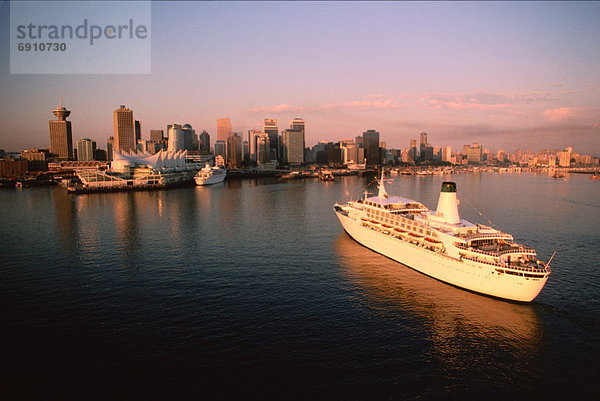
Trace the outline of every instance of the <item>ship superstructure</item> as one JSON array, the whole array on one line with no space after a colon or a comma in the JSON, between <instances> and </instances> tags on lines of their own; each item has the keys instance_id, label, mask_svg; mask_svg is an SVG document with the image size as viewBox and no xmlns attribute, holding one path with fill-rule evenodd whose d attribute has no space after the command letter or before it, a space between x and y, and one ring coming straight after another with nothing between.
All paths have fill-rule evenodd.
<instances>
[{"instance_id":1,"label":"ship superstructure","mask_svg":"<svg viewBox=\"0 0 600 401\"><path fill-rule=\"evenodd\" d=\"M456 286L488 295L512 300L529 302L537 296L545 284L551 271L549 265L537 259L535 250L515 242L513 236L489 226L473 223L460 218L455 182L443 182L436 211L430 210L420 202L398 196L389 196L381 176L378 195L343 204L335 204L334 209L345 231L360 244L427 275Z\"/></svg>"}]
</instances>

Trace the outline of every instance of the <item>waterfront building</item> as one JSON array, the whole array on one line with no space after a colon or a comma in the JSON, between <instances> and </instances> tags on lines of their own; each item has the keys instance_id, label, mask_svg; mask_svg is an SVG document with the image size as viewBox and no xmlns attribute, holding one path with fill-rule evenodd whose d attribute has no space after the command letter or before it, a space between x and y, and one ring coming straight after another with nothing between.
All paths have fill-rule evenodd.
<instances>
[{"instance_id":1,"label":"waterfront building","mask_svg":"<svg viewBox=\"0 0 600 401\"><path fill-rule=\"evenodd\" d=\"M95 160L96 146L96 142L88 138L84 138L77 142L77 161L90 161Z\"/></svg>"},{"instance_id":2,"label":"waterfront building","mask_svg":"<svg viewBox=\"0 0 600 401\"><path fill-rule=\"evenodd\" d=\"M270 156L270 160L277 160L280 158L279 145L279 136L278 121L275 119L270 119L264 118L263 132L268 135L269 139L269 143L270 149L269 148Z\"/></svg>"},{"instance_id":3,"label":"waterfront building","mask_svg":"<svg viewBox=\"0 0 600 401\"><path fill-rule=\"evenodd\" d=\"M145 188L156 186L162 187L185 183L191 181L201 166L199 164L186 162L187 151L183 150L175 152L161 150L153 156L146 153L131 153L114 150L110 169L104 170L96 169L76 169L76 173L82 184L74 189L93 190L108 190L140 187Z\"/></svg>"},{"instance_id":4,"label":"waterfront building","mask_svg":"<svg viewBox=\"0 0 600 401\"><path fill-rule=\"evenodd\" d=\"M53 172L69 172L83 170L95 170L104 169L108 168L108 161L91 160L93 161L57 161L48 163L48 171Z\"/></svg>"},{"instance_id":5,"label":"waterfront building","mask_svg":"<svg viewBox=\"0 0 600 401\"><path fill-rule=\"evenodd\" d=\"M23 176L28 172L28 160L24 159L14 159L10 158L0 160L0 177L5 178L15 178Z\"/></svg>"},{"instance_id":6,"label":"waterfront building","mask_svg":"<svg viewBox=\"0 0 600 401\"><path fill-rule=\"evenodd\" d=\"M366 163L371 166L381 164L381 154L379 146L379 132L372 130L368 130L363 133L363 144L365 151Z\"/></svg>"},{"instance_id":7,"label":"waterfront building","mask_svg":"<svg viewBox=\"0 0 600 401\"><path fill-rule=\"evenodd\" d=\"M505 151L501 149L497 152L496 157L498 161L498 162L502 163L506 161L507 160L507 156Z\"/></svg>"},{"instance_id":8,"label":"waterfront building","mask_svg":"<svg viewBox=\"0 0 600 401\"><path fill-rule=\"evenodd\" d=\"M219 118L221 119L217 119L217 140L219 140L226 141L228 137L232 134L233 134L232 124L230 118Z\"/></svg>"},{"instance_id":9,"label":"waterfront building","mask_svg":"<svg viewBox=\"0 0 600 401\"><path fill-rule=\"evenodd\" d=\"M57 120L50 120L49 123L50 145L50 152L58 157L59 159L72 160L73 158L72 132L71 121L65 120L70 114L71 112L61 105L60 106L52 110L52 112L55 116Z\"/></svg>"},{"instance_id":10,"label":"waterfront building","mask_svg":"<svg viewBox=\"0 0 600 401\"><path fill-rule=\"evenodd\" d=\"M203 130L201 134L199 136L199 149L202 154L209 154L210 152L210 137L209 133L205 130Z\"/></svg>"},{"instance_id":11,"label":"waterfront building","mask_svg":"<svg viewBox=\"0 0 600 401\"><path fill-rule=\"evenodd\" d=\"M123 105L122 105L113 112L114 132L114 151L135 151L137 142L136 140L133 116L133 111Z\"/></svg>"},{"instance_id":12,"label":"waterfront building","mask_svg":"<svg viewBox=\"0 0 600 401\"><path fill-rule=\"evenodd\" d=\"M178 124L170 124L168 130L168 144L167 148L169 152L176 152L184 149L184 134L183 127Z\"/></svg>"},{"instance_id":13,"label":"waterfront building","mask_svg":"<svg viewBox=\"0 0 600 401\"><path fill-rule=\"evenodd\" d=\"M450 146L445 146L442 150L442 155L441 160L445 162L449 162L452 163L452 159L451 148Z\"/></svg>"},{"instance_id":14,"label":"waterfront building","mask_svg":"<svg viewBox=\"0 0 600 401\"><path fill-rule=\"evenodd\" d=\"M282 139L282 144L283 150L282 154L284 163L291 164L302 164L304 161L304 131L300 130L292 129L287 129L283 132Z\"/></svg>"},{"instance_id":15,"label":"waterfront building","mask_svg":"<svg viewBox=\"0 0 600 401\"><path fill-rule=\"evenodd\" d=\"M33 148L25 150L24 150L20 152L20 157L27 160L32 161L44 161L48 159L50 155L50 153L48 149L44 149Z\"/></svg>"},{"instance_id":16,"label":"waterfront building","mask_svg":"<svg viewBox=\"0 0 600 401\"><path fill-rule=\"evenodd\" d=\"M482 159L483 151L481 146L477 143L473 143L471 146L467 146L466 158L468 163L481 163Z\"/></svg>"},{"instance_id":17,"label":"waterfront building","mask_svg":"<svg viewBox=\"0 0 600 401\"><path fill-rule=\"evenodd\" d=\"M560 167L570 167L571 163L571 157L572 149L574 148L566 148L565 151L558 152L557 155Z\"/></svg>"}]
</instances>

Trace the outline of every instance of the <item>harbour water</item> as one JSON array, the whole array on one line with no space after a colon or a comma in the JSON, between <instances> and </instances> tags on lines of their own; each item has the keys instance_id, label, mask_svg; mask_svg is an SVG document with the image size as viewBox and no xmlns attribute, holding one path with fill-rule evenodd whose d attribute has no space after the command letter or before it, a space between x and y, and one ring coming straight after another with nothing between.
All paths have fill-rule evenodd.
<instances>
[{"instance_id":1,"label":"harbour water","mask_svg":"<svg viewBox=\"0 0 600 401\"><path fill-rule=\"evenodd\" d=\"M513 234L518 242L534 247L545 261L556 251L549 282L532 304L511 303L471 293L426 277L357 244L342 231L332 210L332 203L358 197L372 177L342 177L333 182L309 180L280 183L273 179L233 180L209 187L181 188L166 191L71 195L60 187L1 191L0 293L4 374L4 399L311 399L346 400L419 399L594 399L600 392L600 301L600 184L583 175L569 174L564 181L537 174L470 173L447 176L399 176L387 185L388 192L416 199L435 209L441 181L451 179L457 183L462 218L488 224Z\"/></svg>"}]
</instances>

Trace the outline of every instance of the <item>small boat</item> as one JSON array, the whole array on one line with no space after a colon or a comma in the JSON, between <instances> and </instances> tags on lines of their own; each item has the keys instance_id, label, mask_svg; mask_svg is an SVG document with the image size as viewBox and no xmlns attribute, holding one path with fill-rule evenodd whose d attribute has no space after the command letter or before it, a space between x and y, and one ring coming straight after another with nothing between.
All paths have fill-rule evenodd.
<instances>
[{"instance_id":1,"label":"small boat","mask_svg":"<svg viewBox=\"0 0 600 401\"><path fill-rule=\"evenodd\" d=\"M323 181L334 181L335 179L335 178L331 171L327 170L321 170L321 171L319 174L319 179Z\"/></svg>"}]
</instances>

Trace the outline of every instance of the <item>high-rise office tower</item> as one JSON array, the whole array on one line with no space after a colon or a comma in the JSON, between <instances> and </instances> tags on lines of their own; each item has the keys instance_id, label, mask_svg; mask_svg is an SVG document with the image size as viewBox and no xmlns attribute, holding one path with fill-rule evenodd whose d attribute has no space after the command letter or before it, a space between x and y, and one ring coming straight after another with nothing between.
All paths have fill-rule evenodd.
<instances>
[{"instance_id":1,"label":"high-rise office tower","mask_svg":"<svg viewBox=\"0 0 600 401\"><path fill-rule=\"evenodd\" d=\"M451 147L449 146L445 146L442 150L442 161L447 162L452 162L451 155Z\"/></svg>"},{"instance_id":2,"label":"high-rise office tower","mask_svg":"<svg viewBox=\"0 0 600 401\"><path fill-rule=\"evenodd\" d=\"M363 148L363 137L359 135L355 137L355 142L358 148Z\"/></svg>"},{"instance_id":3,"label":"high-rise office tower","mask_svg":"<svg viewBox=\"0 0 600 401\"><path fill-rule=\"evenodd\" d=\"M422 132L420 135L420 160L425 161L429 161L433 160L433 147L428 143L427 134L426 132Z\"/></svg>"},{"instance_id":4,"label":"high-rise office tower","mask_svg":"<svg viewBox=\"0 0 600 401\"><path fill-rule=\"evenodd\" d=\"M170 124L168 131L168 151L178 151L184 149L184 134L183 127L178 124Z\"/></svg>"},{"instance_id":5,"label":"high-rise office tower","mask_svg":"<svg viewBox=\"0 0 600 401\"><path fill-rule=\"evenodd\" d=\"M242 138L236 133L234 133L228 137L226 143L227 150L226 151L227 155L226 159L228 167L234 168L241 167L243 154L242 151Z\"/></svg>"},{"instance_id":6,"label":"high-rise office tower","mask_svg":"<svg viewBox=\"0 0 600 401\"><path fill-rule=\"evenodd\" d=\"M295 130L300 130L304 132L305 132L305 122L303 119L299 118L295 118L291 121L290 125L290 129Z\"/></svg>"},{"instance_id":7,"label":"high-rise office tower","mask_svg":"<svg viewBox=\"0 0 600 401\"><path fill-rule=\"evenodd\" d=\"M215 141L214 152L215 156L222 156L224 159L226 156L226 141L221 140L217 140Z\"/></svg>"},{"instance_id":8,"label":"high-rise office tower","mask_svg":"<svg viewBox=\"0 0 600 401\"><path fill-rule=\"evenodd\" d=\"M88 138L84 138L77 142L77 161L91 161L95 160L96 148L96 142Z\"/></svg>"},{"instance_id":9,"label":"high-rise office tower","mask_svg":"<svg viewBox=\"0 0 600 401\"><path fill-rule=\"evenodd\" d=\"M250 160L257 161L257 139L258 135L262 134L262 132L258 130L250 130L249 129L248 134L249 154Z\"/></svg>"},{"instance_id":10,"label":"high-rise office tower","mask_svg":"<svg viewBox=\"0 0 600 401\"><path fill-rule=\"evenodd\" d=\"M473 163L480 163L482 160L482 147L477 143L473 143L472 146L468 147L467 152L467 161Z\"/></svg>"},{"instance_id":11,"label":"high-rise office tower","mask_svg":"<svg viewBox=\"0 0 600 401\"><path fill-rule=\"evenodd\" d=\"M264 119L263 132L268 135L269 139L269 143L270 149L269 148L270 156L271 160L277 160L280 158L279 151L279 134L278 123L276 119Z\"/></svg>"},{"instance_id":12,"label":"high-rise office tower","mask_svg":"<svg viewBox=\"0 0 600 401\"><path fill-rule=\"evenodd\" d=\"M260 133L255 137L256 143L256 161L258 165L265 163L267 163L271 160L270 153L271 155L270 139L268 134L264 133Z\"/></svg>"},{"instance_id":13,"label":"high-rise office tower","mask_svg":"<svg viewBox=\"0 0 600 401\"><path fill-rule=\"evenodd\" d=\"M416 141L415 139L411 139L409 143L409 148L408 155L410 156L411 162L413 162L417 161L418 152L417 151Z\"/></svg>"},{"instance_id":14,"label":"high-rise office tower","mask_svg":"<svg viewBox=\"0 0 600 401\"><path fill-rule=\"evenodd\" d=\"M363 146L365 149L365 156L367 165L377 165L381 164L381 161L379 145L379 132L372 130L368 130L363 133Z\"/></svg>"},{"instance_id":15,"label":"high-rise office tower","mask_svg":"<svg viewBox=\"0 0 600 401\"><path fill-rule=\"evenodd\" d=\"M150 130L150 140L153 141L158 142L164 140L164 130Z\"/></svg>"},{"instance_id":16,"label":"high-rise office tower","mask_svg":"<svg viewBox=\"0 0 600 401\"><path fill-rule=\"evenodd\" d=\"M136 141L133 116L133 111L127 108L123 104L118 109L113 112L114 130L115 150L120 151L136 151Z\"/></svg>"},{"instance_id":17,"label":"high-rise office tower","mask_svg":"<svg viewBox=\"0 0 600 401\"><path fill-rule=\"evenodd\" d=\"M51 112L56 116L56 120L49 120L50 146L50 152L56 155L61 159L72 160L73 156L72 133L71 122L65 119L70 115L71 111L68 110L62 105L56 108Z\"/></svg>"},{"instance_id":18,"label":"high-rise office tower","mask_svg":"<svg viewBox=\"0 0 600 401\"><path fill-rule=\"evenodd\" d=\"M112 136L110 136L107 141L107 149L106 154L107 152L107 161L112 161L113 159L113 153L115 142L114 137Z\"/></svg>"},{"instance_id":19,"label":"high-rise office tower","mask_svg":"<svg viewBox=\"0 0 600 401\"><path fill-rule=\"evenodd\" d=\"M140 121L136 120L134 122L134 127L136 143L137 143L138 140L141 140L141 125Z\"/></svg>"},{"instance_id":20,"label":"high-rise office tower","mask_svg":"<svg viewBox=\"0 0 600 401\"><path fill-rule=\"evenodd\" d=\"M282 137L283 159L284 163L295 164L300 164L304 162L304 148L305 144L304 137L304 131L300 130L292 129L286 129L283 133Z\"/></svg>"},{"instance_id":21,"label":"high-rise office tower","mask_svg":"<svg viewBox=\"0 0 600 401\"><path fill-rule=\"evenodd\" d=\"M226 141L229 136L233 133L232 124L230 118L219 118L221 119L217 119L217 140L219 140Z\"/></svg>"},{"instance_id":22,"label":"high-rise office tower","mask_svg":"<svg viewBox=\"0 0 600 401\"><path fill-rule=\"evenodd\" d=\"M198 150L198 138L194 130L190 124L186 124L182 126L183 136L183 149L188 150Z\"/></svg>"},{"instance_id":23,"label":"high-rise office tower","mask_svg":"<svg viewBox=\"0 0 600 401\"><path fill-rule=\"evenodd\" d=\"M210 137L209 133L205 130L203 130L201 134L199 136L199 149L201 154L209 154L210 152Z\"/></svg>"}]
</instances>

